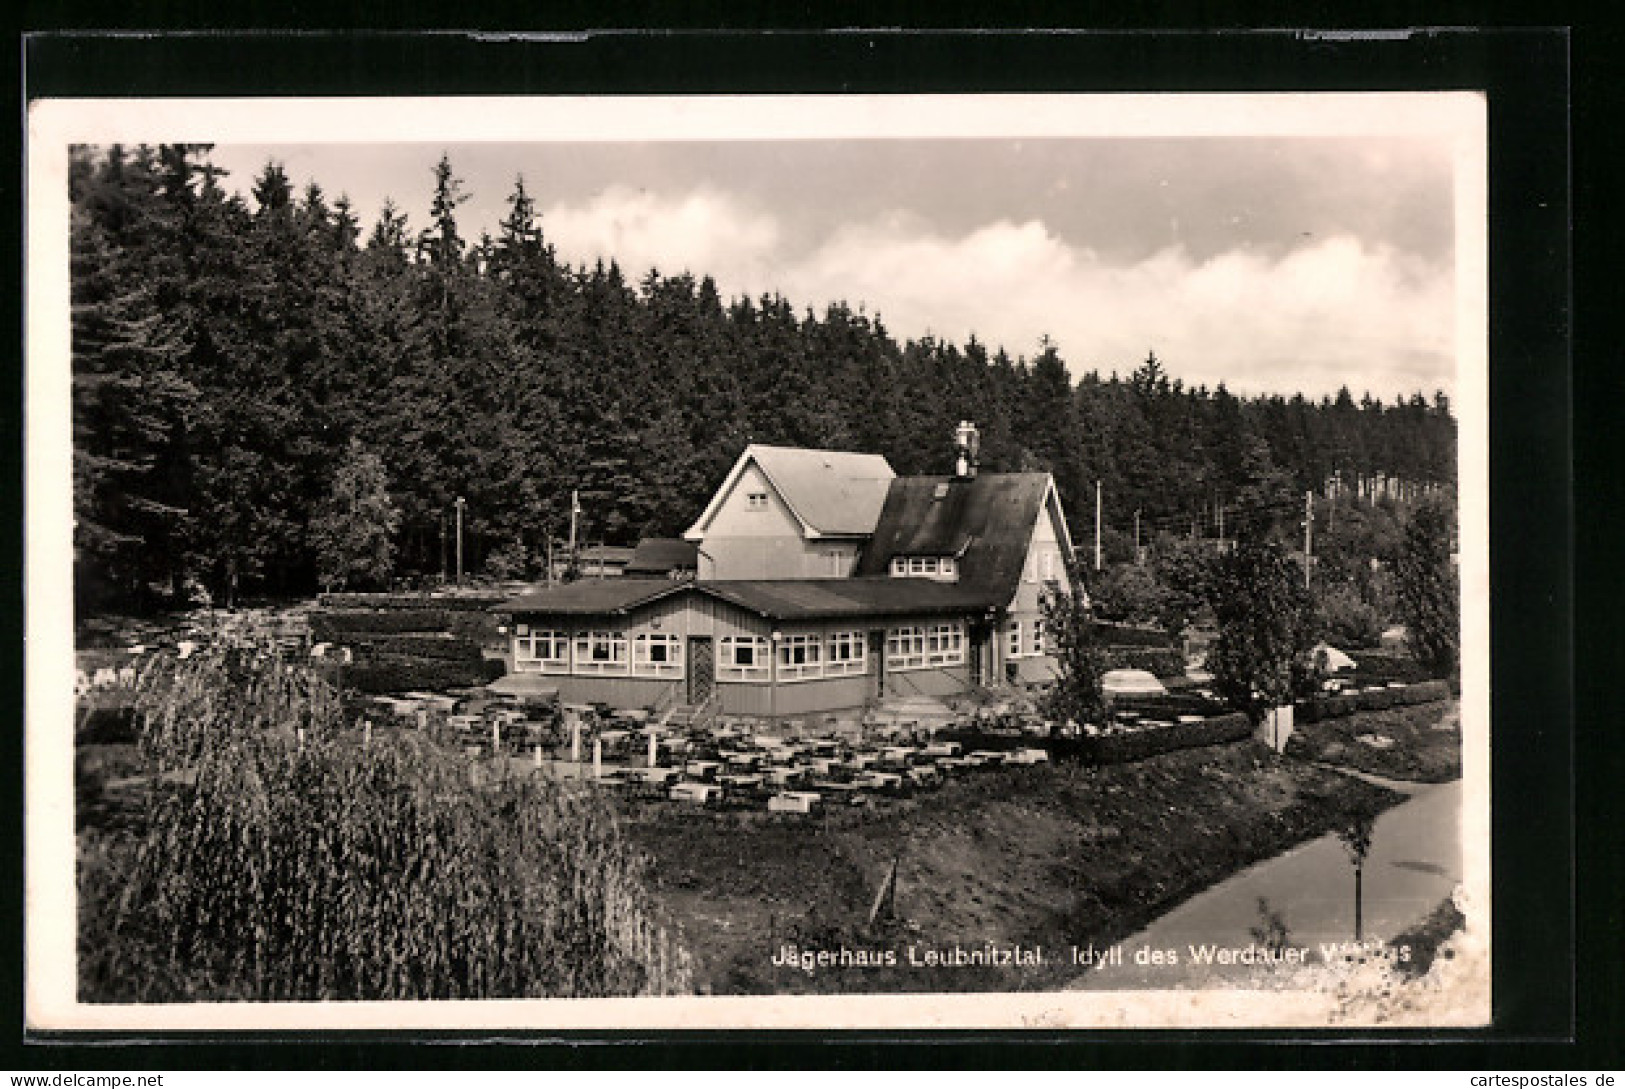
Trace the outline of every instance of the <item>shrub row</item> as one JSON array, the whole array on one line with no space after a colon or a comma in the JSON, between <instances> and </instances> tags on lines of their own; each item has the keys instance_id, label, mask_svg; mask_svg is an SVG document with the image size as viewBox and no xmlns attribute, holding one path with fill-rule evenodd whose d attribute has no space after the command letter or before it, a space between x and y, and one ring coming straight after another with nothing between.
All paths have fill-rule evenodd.
<instances>
[{"instance_id":1,"label":"shrub row","mask_svg":"<svg viewBox=\"0 0 1625 1089\"><path fill-rule=\"evenodd\" d=\"M1104 622L1097 622L1095 628L1096 639L1102 644L1114 647L1147 647L1168 648L1172 643L1167 633L1161 629Z\"/></svg>"},{"instance_id":2,"label":"shrub row","mask_svg":"<svg viewBox=\"0 0 1625 1089\"><path fill-rule=\"evenodd\" d=\"M1225 708L1219 701L1187 692L1171 692L1163 695L1125 695L1112 697L1111 704L1116 710L1133 711L1151 718L1167 718L1185 715L1199 715L1205 717L1223 713Z\"/></svg>"},{"instance_id":3,"label":"shrub row","mask_svg":"<svg viewBox=\"0 0 1625 1089\"><path fill-rule=\"evenodd\" d=\"M507 671L503 662L497 661L457 661L388 655L381 655L344 668L343 676L345 686L372 695L395 693L416 690L436 691L450 688L479 686L499 678Z\"/></svg>"},{"instance_id":4,"label":"shrub row","mask_svg":"<svg viewBox=\"0 0 1625 1089\"><path fill-rule=\"evenodd\" d=\"M455 662L479 662L482 657L479 645L470 640L436 633L412 633L414 634L377 635L345 640L346 644L353 646L357 657L368 660L384 657L397 657Z\"/></svg>"},{"instance_id":5,"label":"shrub row","mask_svg":"<svg viewBox=\"0 0 1625 1089\"><path fill-rule=\"evenodd\" d=\"M410 609L423 610L484 611L509 599L507 594L487 594L451 596L437 596L425 594L341 593L319 594L318 603L325 608L348 609Z\"/></svg>"},{"instance_id":6,"label":"shrub row","mask_svg":"<svg viewBox=\"0 0 1625 1089\"><path fill-rule=\"evenodd\" d=\"M1393 681L1411 684L1433 679L1426 668L1405 653L1388 653L1372 651L1356 651L1351 655L1357 661L1356 678L1360 683L1383 684Z\"/></svg>"},{"instance_id":7,"label":"shrub row","mask_svg":"<svg viewBox=\"0 0 1625 1089\"><path fill-rule=\"evenodd\" d=\"M1184 676L1186 666L1182 651L1166 648L1107 646L1105 653L1108 669L1132 669L1148 671L1160 678Z\"/></svg>"},{"instance_id":8,"label":"shrub row","mask_svg":"<svg viewBox=\"0 0 1625 1089\"><path fill-rule=\"evenodd\" d=\"M1101 765L1131 762L1174 751L1241 741L1253 735L1253 723L1246 713L1234 712L1205 719L1198 723L1174 723L1168 726L1123 733L1060 739L1053 744L1056 757L1073 756L1087 763Z\"/></svg>"},{"instance_id":9,"label":"shrub row","mask_svg":"<svg viewBox=\"0 0 1625 1089\"><path fill-rule=\"evenodd\" d=\"M310 622L313 638L319 642L347 643L359 637L373 634L448 633L480 643L496 640L499 636L497 618L491 613L437 609L394 609L385 611L335 610L311 614Z\"/></svg>"},{"instance_id":10,"label":"shrub row","mask_svg":"<svg viewBox=\"0 0 1625 1089\"><path fill-rule=\"evenodd\" d=\"M1295 719L1306 724L1344 716L1358 712L1382 710L1398 706L1409 706L1451 698L1451 688L1445 681L1427 681L1395 689L1386 688L1370 692L1363 691L1315 698L1296 704Z\"/></svg>"}]
</instances>

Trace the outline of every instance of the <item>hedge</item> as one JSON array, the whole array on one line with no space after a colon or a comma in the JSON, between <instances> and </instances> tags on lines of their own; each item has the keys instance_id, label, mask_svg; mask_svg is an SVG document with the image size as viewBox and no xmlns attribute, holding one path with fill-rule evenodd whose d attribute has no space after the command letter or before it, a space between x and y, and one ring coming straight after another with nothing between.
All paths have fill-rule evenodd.
<instances>
[{"instance_id":1,"label":"hedge","mask_svg":"<svg viewBox=\"0 0 1625 1089\"><path fill-rule=\"evenodd\" d=\"M1433 679L1427 669L1407 654L1360 651L1351 654L1357 663L1355 673L1357 683L1384 684L1394 681L1409 684L1419 683Z\"/></svg>"},{"instance_id":2,"label":"hedge","mask_svg":"<svg viewBox=\"0 0 1625 1089\"><path fill-rule=\"evenodd\" d=\"M1108 669L1126 669L1145 670L1160 678L1184 676L1186 669L1186 662L1182 651L1166 648L1108 646L1105 651Z\"/></svg>"},{"instance_id":3,"label":"hedge","mask_svg":"<svg viewBox=\"0 0 1625 1089\"><path fill-rule=\"evenodd\" d=\"M437 596L425 594L327 593L318 596L318 604L325 608L346 609L399 609L471 611L487 611L492 607L510 599L508 594L487 594L451 596Z\"/></svg>"},{"instance_id":4,"label":"hedge","mask_svg":"<svg viewBox=\"0 0 1625 1089\"><path fill-rule=\"evenodd\" d=\"M366 694L386 694L418 690L437 691L451 688L480 686L503 676L507 669L501 661L454 662L445 660L387 655L343 667L343 684Z\"/></svg>"},{"instance_id":5,"label":"hedge","mask_svg":"<svg viewBox=\"0 0 1625 1089\"><path fill-rule=\"evenodd\" d=\"M1211 716L1198 723L1179 723L1122 733L1080 737L1037 738L983 733L967 729L951 729L936 732L935 739L959 741L967 751L979 750L1001 751L1042 746L1056 759L1073 759L1095 764L1111 764L1129 762L1169 752L1237 741L1252 736L1253 725L1246 713L1232 712Z\"/></svg>"},{"instance_id":6,"label":"hedge","mask_svg":"<svg viewBox=\"0 0 1625 1089\"><path fill-rule=\"evenodd\" d=\"M408 609L403 608L384 611L330 610L311 614L310 623L313 640L320 642L345 643L374 634L448 633L478 642L494 641L499 635L497 618L491 613L422 608Z\"/></svg>"},{"instance_id":7,"label":"hedge","mask_svg":"<svg viewBox=\"0 0 1625 1089\"><path fill-rule=\"evenodd\" d=\"M455 662L479 662L482 658L480 647L472 641L435 633L416 633L418 634L376 635L344 640L345 644L354 648L357 658L396 657L427 659Z\"/></svg>"},{"instance_id":8,"label":"hedge","mask_svg":"<svg viewBox=\"0 0 1625 1089\"><path fill-rule=\"evenodd\" d=\"M1360 691L1316 698L1300 702L1296 707L1295 718L1303 723L1311 723L1344 716L1358 712L1382 710L1398 706L1409 706L1449 699L1453 693L1448 682L1435 680L1396 688L1385 688L1371 692Z\"/></svg>"},{"instance_id":9,"label":"hedge","mask_svg":"<svg viewBox=\"0 0 1625 1089\"><path fill-rule=\"evenodd\" d=\"M1178 723L1124 733L1106 734L1057 741L1086 762L1099 765L1131 762L1174 751L1235 742L1251 737L1254 729L1252 721L1246 713L1233 712L1208 718L1196 723Z\"/></svg>"},{"instance_id":10,"label":"hedge","mask_svg":"<svg viewBox=\"0 0 1625 1089\"><path fill-rule=\"evenodd\" d=\"M1160 629L1129 625L1122 625L1098 621L1095 626L1095 632L1098 643L1114 647L1150 647L1168 649L1174 644L1165 630Z\"/></svg>"},{"instance_id":11,"label":"hedge","mask_svg":"<svg viewBox=\"0 0 1625 1089\"><path fill-rule=\"evenodd\" d=\"M1186 715L1196 715L1207 717L1224 713L1227 709L1220 701L1188 692L1172 692L1162 695L1127 694L1110 697L1112 708L1122 711L1134 711L1151 718L1171 718Z\"/></svg>"}]
</instances>

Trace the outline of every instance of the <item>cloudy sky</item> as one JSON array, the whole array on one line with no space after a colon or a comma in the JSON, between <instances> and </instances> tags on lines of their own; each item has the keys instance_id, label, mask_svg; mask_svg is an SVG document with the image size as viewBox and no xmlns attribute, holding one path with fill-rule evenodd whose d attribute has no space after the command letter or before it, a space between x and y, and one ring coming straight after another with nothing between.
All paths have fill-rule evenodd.
<instances>
[{"instance_id":1,"label":"cloudy sky","mask_svg":"<svg viewBox=\"0 0 1625 1089\"><path fill-rule=\"evenodd\" d=\"M1129 371L1152 349L1186 384L1226 384L1234 391L1329 393L1341 385L1380 396L1454 389L1455 311L1452 163L1448 145L1419 137L1362 135L1348 138L1287 137L787 140L385 144L217 144L212 160L231 171L224 184L246 193L266 160L281 161L298 186L315 179L331 198L347 193L367 227L387 196L406 212L414 230L426 226L434 162L446 152L469 197L459 216L466 237L496 228L518 175L538 204L544 234L572 264L613 256L633 280L649 269L712 275L725 295L780 292L801 308L842 300L879 316L899 339L927 333L960 342L971 336L1029 358L1047 333L1075 373Z\"/></svg>"}]
</instances>

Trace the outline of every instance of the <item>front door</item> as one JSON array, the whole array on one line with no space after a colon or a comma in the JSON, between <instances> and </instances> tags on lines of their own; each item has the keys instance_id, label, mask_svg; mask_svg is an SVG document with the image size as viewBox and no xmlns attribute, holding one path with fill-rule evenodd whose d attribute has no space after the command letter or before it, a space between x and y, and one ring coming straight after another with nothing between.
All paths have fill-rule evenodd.
<instances>
[{"instance_id":1,"label":"front door","mask_svg":"<svg viewBox=\"0 0 1625 1089\"><path fill-rule=\"evenodd\" d=\"M715 676L714 643L711 637L689 637L687 651L687 703L692 706L699 706L709 699L714 690Z\"/></svg>"},{"instance_id":2,"label":"front door","mask_svg":"<svg viewBox=\"0 0 1625 1089\"><path fill-rule=\"evenodd\" d=\"M968 657L970 682L973 687L981 687L985 682L985 658L989 643L989 626L983 623L971 623L969 627L970 648Z\"/></svg>"}]
</instances>

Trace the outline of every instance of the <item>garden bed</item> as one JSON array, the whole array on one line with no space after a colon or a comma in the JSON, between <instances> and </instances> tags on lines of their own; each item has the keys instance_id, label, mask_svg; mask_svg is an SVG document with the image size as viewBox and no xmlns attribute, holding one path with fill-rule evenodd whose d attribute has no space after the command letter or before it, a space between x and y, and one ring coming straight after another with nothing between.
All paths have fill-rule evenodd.
<instances>
[{"instance_id":1,"label":"garden bed","mask_svg":"<svg viewBox=\"0 0 1625 1089\"><path fill-rule=\"evenodd\" d=\"M1056 739L1055 756L1070 756L1095 765L1115 764L1139 760L1166 753L1242 741L1252 736L1254 725L1245 713L1236 712L1207 718L1199 722L1155 724L1117 724L1098 734L1076 738Z\"/></svg>"},{"instance_id":2,"label":"garden bed","mask_svg":"<svg viewBox=\"0 0 1625 1089\"><path fill-rule=\"evenodd\" d=\"M1359 713L1328 720L1300 722L1286 748L1287 755L1327 763L1392 779L1425 782L1443 782L1461 777L1461 737L1458 702L1437 702Z\"/></svg>"}]
</instances>

